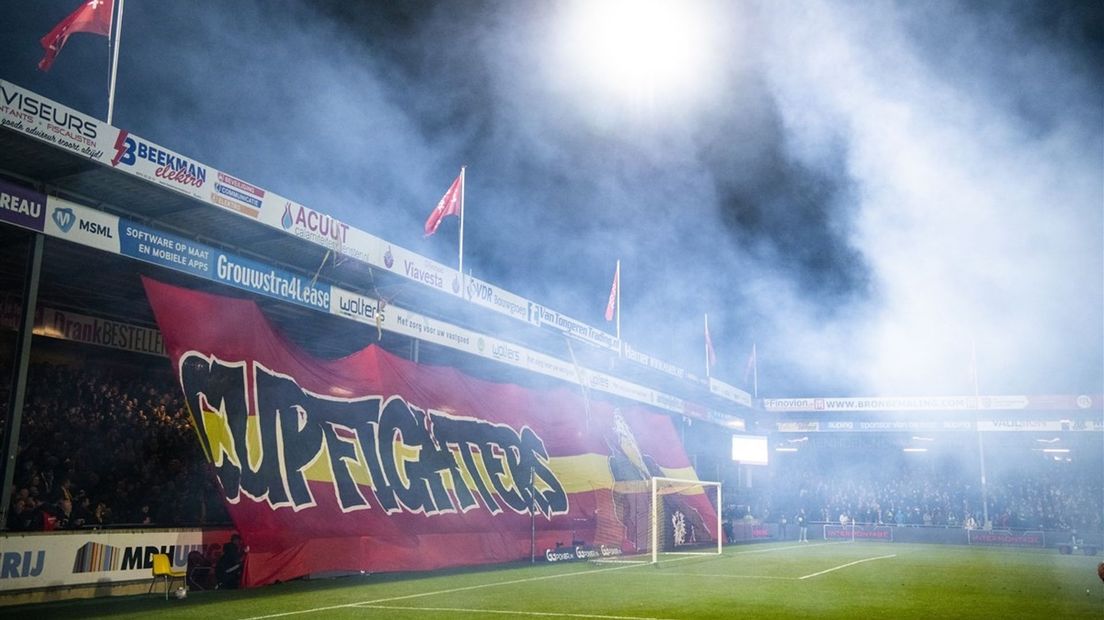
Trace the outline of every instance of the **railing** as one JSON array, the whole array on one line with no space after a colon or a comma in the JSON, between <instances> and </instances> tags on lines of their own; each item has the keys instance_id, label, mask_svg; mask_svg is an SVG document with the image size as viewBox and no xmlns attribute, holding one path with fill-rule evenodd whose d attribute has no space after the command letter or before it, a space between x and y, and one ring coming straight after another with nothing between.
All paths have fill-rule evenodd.
<instances>
[{"instance_id":1,"label":"railing","mask_svg":"<svg viewBox=\"0 0 1104 620\"><path fill-rule=\"evenodd\" d=\"M1093 555L1104 550L1104 530L1081 531L1010 528L982 529L966 529L962 527L860 523L842 525L838 522L810 521L807 527L808 540L866 541L1023 547L1056 548L1064 552L1069 546L1069 552ZM799 540L800 530L797 524L739 520L725 527L730 530L729 542Z\"/></svg>"}]
</instances>

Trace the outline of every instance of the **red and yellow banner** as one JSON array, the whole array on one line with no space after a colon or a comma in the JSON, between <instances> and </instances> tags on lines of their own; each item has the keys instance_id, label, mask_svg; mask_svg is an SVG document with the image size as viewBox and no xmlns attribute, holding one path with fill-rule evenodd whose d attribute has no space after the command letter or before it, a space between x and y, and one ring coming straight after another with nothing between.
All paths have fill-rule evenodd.
<instances>
[{"instance_id":1,"label":"red and yellow banner","mask_svg":"<svg viewBox=\"0 0 1104 620\"><path fill-rule=\"evenodd\" d=\"M216 471L232 517L248 548L245 585L259 585L325 571L406 571L529 559L534 528L537 550L575 542L619 547L627 554L648 547L647 480L651 475L695 478L670 418L642 407L617 408L601 401L585 402L577 389L538 390L478 380L451 368L417 365L373 345L338 360L316 359L279 334L253 302L182 289L146 279L145 286L205 453ZM701 492L686 498L704 528L715 529L716 512Z\"/></svg>"}]
</instances>

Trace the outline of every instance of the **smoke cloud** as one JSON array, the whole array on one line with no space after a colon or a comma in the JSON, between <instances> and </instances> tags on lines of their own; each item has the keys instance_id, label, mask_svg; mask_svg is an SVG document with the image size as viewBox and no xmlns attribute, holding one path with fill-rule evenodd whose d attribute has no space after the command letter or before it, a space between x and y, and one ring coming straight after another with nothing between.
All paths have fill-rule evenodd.
<instances>
[{"instance_id":1,"label":"smoke cloud","mask_svg":"<svg viewBox=\"0 0 1104 620\"><path fill-rule=\"evenodd\" d=\"M578 2L408 2L367 7L340 2L146 2L127 5L115 124L450 265L456 264L456 221L449 219L429 241L421 237L422 221L463 165L468 165L465 264L476 276L599 326L616 259L622 261L623 335L635 348L703 373L702 313L707 313L719 360L714 375L742 387L752 344L758 350L760 396L973 393L1018 393L1104 392L1104 174L1104 48L1100 7L1073 3L1008 5L821 2L690 2L709 17L698 88L656 89L627 101L584 79L585 57L563 33ZM64 14L63 2L47 2L5 27L0 75L92 114L104 107L96 86L102 65L101 49L74 36L50 75L37 74L26 48Z\"/></svg>"}]
</instances>

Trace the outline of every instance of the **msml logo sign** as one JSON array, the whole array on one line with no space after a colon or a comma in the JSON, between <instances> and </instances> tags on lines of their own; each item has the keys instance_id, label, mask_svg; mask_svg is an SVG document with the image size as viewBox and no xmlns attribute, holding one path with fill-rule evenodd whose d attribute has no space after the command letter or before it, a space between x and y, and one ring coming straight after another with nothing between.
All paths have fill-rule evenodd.
<instances>
[{"instance_id":1,"label":"msml logo sign","mask_svg":"<svg viewBox=\"0 0 1104 620\"><path fill-rule=\"evenodd\" d=\"M78 217L73 209L65 207L56 207L53 211L51 218L56 226L60 229L62 233L68 234L76 222L78 230L85 232L92 235L103 237L109 239L114 239L113 229L109 225Z\"/></svg>"}]
</instances>

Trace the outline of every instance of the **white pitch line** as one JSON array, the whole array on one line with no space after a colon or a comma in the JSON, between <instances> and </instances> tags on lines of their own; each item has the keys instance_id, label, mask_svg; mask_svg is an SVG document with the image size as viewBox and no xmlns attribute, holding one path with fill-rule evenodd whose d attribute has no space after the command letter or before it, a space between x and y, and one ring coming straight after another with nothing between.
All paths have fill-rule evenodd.
<instances>
[{"instance_id":1,"label":"white pitch line","mask_svg":"<svg viewBox=\"0 0 1104 620\"><path fill-rule=\"evenodd\" d=\"M744 575L722 574L663 571L662 576L676 575L680 576L705 577L710 577L736 579L754 579L777 580L797 580L797 577L770 576L766 575Z\"/></svg>"},{"instance_id":2,"label":"white pitch line","mask_svg":"<svg viewBox=\"0 0 1104 620\"><path fill-rule=\"evenodd\" d=\"M519 616L558 617L595 619L604 620L672 620L654 617L623 616L592 614L583 614L560 612L543 612L527 611L480 609L424 607L410 607L367 604L357 605L358 608L371 609L400 610L416 611L449 612Z\"/></svg>"},{"instance_id":3,"label":"white pitch line","mask_svg":"<svg viewBox=\"0 0 1104 620\"><path fill-rule=\"evenodd\" d=\"M802 580L822 575L831 572L855 565L866 562L897 557L897 554L886 555L866 558L844 564L831 568L811 574L800 577L797 579Z\"/></svg>"},{"instance_id":4,"label":"white pitch line","mask_svg":"<svg viewBox=\"0 0 1104 620\"><path fill-rule=\"evenodd\" d=\"M543 576L489 583L413 594L344 604L298 610L266 615L249 617L242 620L258 620L327 611L337 609L348 608L437 595L508 585L583 575L591 575L599 573L621 570L643 566L651 566L651 564L629 564L606 568ZM678 561L684 558L669 561Z\"/></svg>"}]
</instances>

